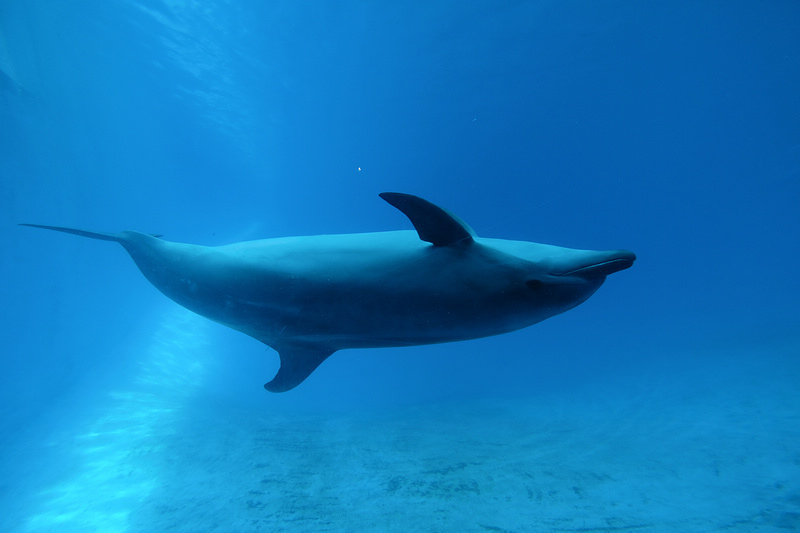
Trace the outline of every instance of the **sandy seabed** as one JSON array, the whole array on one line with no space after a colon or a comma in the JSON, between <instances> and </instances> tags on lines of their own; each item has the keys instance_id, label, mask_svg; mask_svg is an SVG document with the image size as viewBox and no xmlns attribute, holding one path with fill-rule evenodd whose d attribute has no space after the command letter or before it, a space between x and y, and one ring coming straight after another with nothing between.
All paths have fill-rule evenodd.
<instances>
[{"instance_id":1,"label":"sandy seabed","mask_svg":"<svg viewBox=\"0 0 800 533\"><path fill-rule=\"evenodd\" d=\"M246 532L250 531L615 532L775 532L800 531L800 352L796 345L780 348L784 353L732 357L724 368L713 358L686 370L633 375L562 394L407 406L391 410L329 415L274 415L254 410L206 407L171 407L163 398L119 393L114 399L116 408L78 431L61 431L38 445L15 448L17 463L25 465L15 483L11 466L4 469L2 530L8 531Z\"/></svg>"}]
</instances>

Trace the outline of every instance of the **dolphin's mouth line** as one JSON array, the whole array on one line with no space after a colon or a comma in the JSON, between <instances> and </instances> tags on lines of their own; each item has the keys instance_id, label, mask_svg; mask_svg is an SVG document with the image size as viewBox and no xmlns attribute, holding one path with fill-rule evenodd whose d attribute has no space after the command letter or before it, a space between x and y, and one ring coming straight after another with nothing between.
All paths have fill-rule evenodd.
<instances>
[{"instance_id":1,"label":"dolphin's mouth line","mask_svg":"<svg viewBox=\"0 0 800 533\"><path fill-rule=\"evenodd\" d=\"M626 269L632 266L635 258L624 257L587 265L562 273L553 273L554 276L574 276L578 275L599 276L603 276Z\"/></svg>"}]
</instances>

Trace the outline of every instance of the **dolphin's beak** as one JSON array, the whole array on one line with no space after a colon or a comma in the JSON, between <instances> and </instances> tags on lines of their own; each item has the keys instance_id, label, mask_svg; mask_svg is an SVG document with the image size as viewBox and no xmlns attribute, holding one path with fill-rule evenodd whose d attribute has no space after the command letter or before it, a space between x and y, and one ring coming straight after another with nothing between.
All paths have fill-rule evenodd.
<instances>
[{"instance_id":1,"label":"dolphin's beak","mask_svg":"<svg viewBox=\"0 0 800 533\"><path fill-rule=\"evenodd\" d=\"M551 274L557 276L577 276L583 278L589 278L604 277L614 273L631 267L636 258L635 254L626 250L616 250L605 252L595 252L580 263L571 265L571 268L567 271Z\"/></svg>"}]
</instances>

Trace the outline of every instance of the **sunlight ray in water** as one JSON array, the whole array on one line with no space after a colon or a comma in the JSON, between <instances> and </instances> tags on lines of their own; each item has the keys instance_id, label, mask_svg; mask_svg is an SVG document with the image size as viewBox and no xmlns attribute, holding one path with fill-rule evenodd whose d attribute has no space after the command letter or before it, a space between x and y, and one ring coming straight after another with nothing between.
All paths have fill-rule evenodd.
<instances>
[{"instance_id":1,"label":"sunlight ray in water","mask_svg":"<svg viewBox=\"0 0 800 533\"><path fill-rule=\"evenodd\" d=\"M41 492L41 507L29 517L26 529L32 531L55 530L60 529L96 531L126 531L129 514L156 486L159 474L150 459L161 451L163 437L171 433L170 425L206 375L209 353L207 335L208 324L204 319L177 306L171 306L153 333L149 347L145 349L138 373L125 388L108 392L107 406L98 417L68 432L59 446L73 463L70 473Z\"/></svg>"}]
</instances>

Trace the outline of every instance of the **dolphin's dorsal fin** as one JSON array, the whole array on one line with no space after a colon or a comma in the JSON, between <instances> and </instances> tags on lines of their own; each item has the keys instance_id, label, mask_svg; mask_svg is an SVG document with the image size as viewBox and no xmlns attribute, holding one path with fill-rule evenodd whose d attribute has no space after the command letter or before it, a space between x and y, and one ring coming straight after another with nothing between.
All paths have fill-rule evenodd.
<instances>
[{"instance_id":1,"label":"dolphin's dorsal fin","mask_svg":"<svg viewBox=\"0 0 800 533\"><path fill-rule=\"evenodd\" d=\"M457 216L442 208L417 196L401 193L385 192L378 195L383 199L404 213L410 220L416 229L421 240L431 243L436 246L447 246L472 244L475 234L473 230Z\"/></svg>"},{"instance_id":2,"label":"dolphin's dorsal fin","mask_svg":"<svg viewBox=\"0 0 800 533\"><path fill-rule=\"evenodd\" d=\"M279 353L281 365L279 370L273 379L264 385L265 389L271 392L285 392L295 387L301 383L326 359L335 351L321 346L309 345L282 344L277 346L272 345Z\"/></svg>"}]
</instances>

